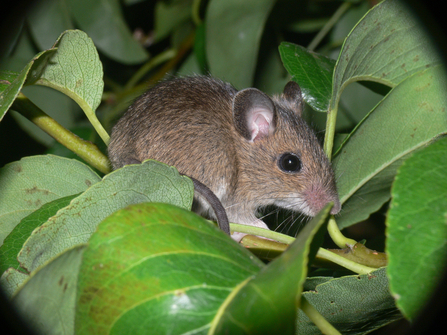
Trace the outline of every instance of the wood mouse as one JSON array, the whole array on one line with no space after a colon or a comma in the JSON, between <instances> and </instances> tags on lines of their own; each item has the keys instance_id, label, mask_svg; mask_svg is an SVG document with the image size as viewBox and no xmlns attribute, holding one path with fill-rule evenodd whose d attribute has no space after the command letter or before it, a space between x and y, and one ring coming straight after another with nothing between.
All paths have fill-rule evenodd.
<instances>
[{"instance_id":1,"label":"wood mouse","mask_svg":"<svg viewBox=\"0 0 447 335\"><path fill-rule=\"evenodd\" d=\"M110 160L114 169L151 158L176 167L180 173L190 176L207 186L217 197L225 208L230 222L256 226L268 229L267 225L255 216L259 207L273 205L314 216L331 200L334 204L330 214L337 214L341 208L336 188L333 170L314 133L302 118L303 101L299 85L291 81L285 87L282 95L270 97L256 88L249 88L238 91L229 84L208 76L191 76L164 81L147 91L134 102L112 129L108 151ZM215 218L208 203L197 197L195 211L204 216Z\"/></svg>"}]
</instances>

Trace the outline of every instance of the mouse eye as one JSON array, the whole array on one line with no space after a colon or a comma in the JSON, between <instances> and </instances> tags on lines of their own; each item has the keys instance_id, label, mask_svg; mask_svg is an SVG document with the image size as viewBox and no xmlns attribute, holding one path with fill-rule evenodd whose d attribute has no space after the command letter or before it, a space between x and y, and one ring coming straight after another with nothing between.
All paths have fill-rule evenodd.
<instances>
[{"instance_id":1,"label":"mouse eye","mask_svg":"<svg viewBox=\"0 0 447 335\"><path fill-rule=\"evenodd\" d=\"M300 158L296 155L292 153L284 153L286 154L281 155L278 160L278 165L281 170L285 172L292 173L296 173L300 171L302 166Z\"/></svg>"}]
</instances>

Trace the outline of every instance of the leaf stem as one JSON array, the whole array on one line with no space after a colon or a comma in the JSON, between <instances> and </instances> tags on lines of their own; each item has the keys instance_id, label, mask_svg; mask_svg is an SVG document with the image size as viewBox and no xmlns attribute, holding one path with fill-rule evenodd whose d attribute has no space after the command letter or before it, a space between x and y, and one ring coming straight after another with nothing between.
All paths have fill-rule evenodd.
<instances>
[{"instance_id":1,"label":"leaf stem","mask_svg":"<svg viewBox=\"0 0 447 335\"><path fill-rule=\"evenodd\" d=\"M334 143L335 129L337 114L337 108L333 109L329 109L327 112L326 128L325 133L323 148L329 160L331 161L332 155L333 145Z\"/></svg>"},{"instance_id":2,"label":"leaf stem","mask_svg":"<svg viewBox=\"0 0 447 335\"><path fill-rule=\"evenodd\" d=\"M202 21L200 17L200 12L201 0L194 0L192 4L192 19L195 25L198 26L202 23Z\"/></svg>"},{"instance_id":3,"label":"leaf stem","mask_svg":"<svg viewBox=\"0 0 447 335\"><path fill-rule=\"evenodd\" d=\"M328 250L321 248L318 249L317 257L327 260L359 274L366 274L376 270L376 268L366 266L355 262ZM230 223L230 228L231 232L237 231L242 233L264 237L281 243L290 244L296 239L287 235L272 231L257 227L238 224ZM346 245L342 243L352 244L353 247L357 242L351 239L346 239L340 232L340 247L345 249ZM271 247L269 243L264 244L260 241L256 241L259 248L267 248ZM329 222L330 226L332 221L336 225L335 221L332 217ZM338 227L337 230L339 233Z\"/></svg>"},{"instance_id":4,"label":"leaf stem","mask_svg":"<svg viewBox=\"0 0 447 335\"><path fill-rule=\"evenodd\" d=\"M110 140L110 137L96 116L95 112L89 104L83 99L73 92L69 90L63 89L59 86L48 80L44 78L40 78L36 83L37 84L55 89L63 93L68 96L76 102L81 108L84 112L90 122L105 144L108 145Z\"/></svg>"},{"instance_id":5,"label":"leaf stem","mask_svg":"<svg viewBox=\"0 0 447 335\"><path fill-rule=\"evenodd\" d=\"M348 2L344 2L337 10L329 20L314 38L308 46L307 49L313 51L323 39L326 35L333 27L338 21L343 14L348 10L352 3Z\"/></svg>"},{"instance_id":6,"label":"leaf stem","mask_svg":"<svg viewBox=\"0 0 447 335\"><path fill-rule=\"evenodd\" d=\"M302 294L301 299L300 308L318 328L323 334L332 335L340 335L342 334L326 320L308 301Z\"/></svg>"},{"instance_id":7,"label":"leaf stem","mask_svg":"<svg viewBox=\"0 0 447 335\"><path fill-rule=\"evenodd\" d=\"M20 93L14 102L12 108L21 114L47 133L60 143L76 154L89 164L106 175L110 170L109 159L98 149L96 145L79 137L65 128L52 118L45 113L24 95Z\"/></svg>"},{"instance_id":8,"label":"leaf stem","mask_svg":"<svg viewBox=\"0 0 447 335\"><path fill-rule=\"evenodd\" d=\"M274 240L281 243L290 244L296 239L290 236L273 231L258 227L245 225L240 224L230 223L230 232L238 232L262 237Z\"/></svg>"},{"instance_id":9,"label":"leaf stem","mask_svg":"<svg viewBox=\"0 0 447 335\"><path fill-rule=\"evenodd\" d=\"M355 262L345 258L330 251L320 247L317 253L317 257L319 257L341 266L356 273L361 274L368 274L378 269L370 267Z\"/></svg>"},{"instance_id":10,"label":"leaf stem","mask_svg":"<svg viewBox=\"0 0 447 335\"><path fill-rule=\"evenodd\" d=\"M346 237L342 234L333 216L332 216L329 221L328 226L328 232L331 238L338 247L343 249L347 247L348 246L353 246L358 242L354 240Z\"/></svg>"},{"instance_id":11,"label":"leaf stem","mask_svg":"<svg viewBox=\"0 0 447 335\"><path fill-rule=\"evenodd\" d=\"M337 106L336 108L328 110L327 115L326 129L324 141L323 148L329 160L331 160L333 148L334 143L335 129L337 114ZM329 234L333 241L341 248L345 248L347 244L351 245L355 245L356 241L352 239L346 238L341 232L334 218L332 216L330 220L329 219L328 230Z\"/></svg>"}]
</instances>

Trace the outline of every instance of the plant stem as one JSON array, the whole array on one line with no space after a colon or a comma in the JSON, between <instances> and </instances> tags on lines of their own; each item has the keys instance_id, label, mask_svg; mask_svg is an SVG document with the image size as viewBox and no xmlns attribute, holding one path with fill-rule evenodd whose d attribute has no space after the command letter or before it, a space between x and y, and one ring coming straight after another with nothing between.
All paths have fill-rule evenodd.
<instances>
[{"instance_id":1,"label":"plant stem","mask_svg":"<svg viewBox=\"0 0 447 335\"><path fill-rule=\"evenodd\" d=\"M329 160L331 162L333 146L334 143L335 129L337 114L337 108L333 109L329 109L327 112L326 128L325 133L323 148Z\"/></svg>"},{"instance_id":2,"label":"plant stem","mask_svg":"<svg viewBox=\"0 0 447 335\"><path fill-rule=\"evenodd\" d=\"M327 260L359 274L366 274L376 270L376 268L371 267L360 264L346 258L328 250L321 248L318 249L317 257ZM231 232L237 232L264 237L281 243L290 244L294 242L295 238L276 232L257 227L245 225L230 223L230 228ZM357 242L351 239L345 238L339 231L337 226L336 232L337 230L340 236L335 240L339 241L341 248L345 248L347 244L354 246ZM269 249L271 241L267 241L264 245L260 239L257 243L257 247ZM332 217L329 222L329 225L336 224Z\"/></svg>"},{"instance_id":3,"label":"plant stem","mask_svg":"<svg viewBox=\"0 0 447 335\"><path fill-rule=\"evenodd\" d=\"M328 232L331 238L338 247L343 249L347 247L348 245L351 246L355 245L358 242L354 240L346 237L341 233L335 220L332 215L329 221L328 226Z\"/></svg>"},{"instance_id":4,"label":"plant stem","mask_svg":"<svg viewBox=\"0 0 447 335\"><path fill-rule=\"evenodd\" d=\"M252 235L260 236L262 237L271 239L281 243L291 244L295 239L292 237L276 232L262 228L251 226L238 224L230 223L230 232L238 232L247 234Z\"/></svg>"},{"instance_id":5,"label":"plant stem","mask_svg":"<svg viewBox=\"0 0 447 335\"><path fill-rule=\"evenodd\" d=\"M200 10L201 0L194 0L192 6L192 19L195 25L198 26L202 23L202 21L200 17Z\"/></svg>"},{"instance_id":6,"label":"plant stem","mask_svg":"<svg viewBox=\"0 0 447 335\"><path fill-rule=\"evenodd\" d=\"M326 35L333 27L338 21L343 14L348 10L352 3L348 2L344 2L337 10L329 20L314 38L308 46L307 49L313 51L323 39Z\"/></svg>"},{"instance_id":7,"label":"plant stem","mask_svg":"<svg viewBox=\"0 0 447 335\"><path fill-rule=\"evenodd\" d=\"M126 90L133 88L141 79L145 74L158 65L175 57L176 52L174 49L170 49L166 51L161 53L154 57L141 67L138 70L129 80L126 84L124 88Z\"/></svg>"},{"instance_id":8,"label":"plant stem","mask_svg":"<svg viewBox=\"0 0 447 335\"><path fill-rule=\"evenodd\" d=\"M95 112L92 108L84 99L80 97L72 91L66 89L62 89L57 85L50 81L44 78L42 78L35 82L37 84L55 89L63 93L74 100L81 108L96 131L106 145L109 145L110 137L96 116Z\"/></svg>"},{"instance_id":9,"label":"plant stem","mask_svg":"<svg viewBox=\"0 0 447 335\"><path fill-rule=\"evenodd\" d=\"M337 114L337 108L333 109L333 110L329 109L327 113L326 131L324 141L323 148L329 160L331 160L332 153L334 140L336 120ZM342 234L334 218L333 217L329 220L328 229L329 234L332 239L340 248L345 248L347 244L354 245L357 243L355 240L347 238Z\"/></svg>"},{"instance_id":10,"label":"plant stem","mask_svg":"<svg viewBox=\"0 0 447 335\"><path fill-rule=\"evenodd\" d=\"M88 141L82 139L65 128L52 118L45 113L24 95L21 92L14 102L12 108L34 123L57 141L75 153L93 167L105 174L111 171L108 158L98 149L96 145Z\"/></svg>"},{"instance_id":11,"label":"plant stem","mask_svg":"<svg viewBox=\"0 0 447 335\"><path fill-rule=\"evenodd\" d=\"M319 248L316 256L332 262L352 271L359 274L368 274L378 269L369 267L355 262L347 259L334 253L323 248Z\"/></svg>"},{"instance_id":12,"label":"plant stem","mask_svg":"<svg viewBox=\"0 0 447 335\"><path fill-rule=\"evenodd\" d=\"M308 301L302 294L301 299L300 308L318 328L323 334L332 335L340 335L342 334L330 324Z\"/></svg>"}]
</instances>

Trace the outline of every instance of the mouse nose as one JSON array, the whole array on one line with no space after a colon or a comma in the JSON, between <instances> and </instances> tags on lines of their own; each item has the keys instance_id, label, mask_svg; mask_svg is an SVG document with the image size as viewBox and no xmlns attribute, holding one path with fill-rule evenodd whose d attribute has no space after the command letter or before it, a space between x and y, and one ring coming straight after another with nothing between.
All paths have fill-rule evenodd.
<instances>
[{"instance_id":1,"label":"mouse nose","mask_svg":"<svg viewBox=\"0 0 447 335\"><path fill-rule=\"evenodd\" d=\"M304 192L304 197L308 206L310 210L311 216L316 215L325 205L332 201L334 204L330 212L330 214L334 215L340 212L341 206L338 196L337 192L323 187L320 185L313 185Z\"/></svg>"}]
</instances>

